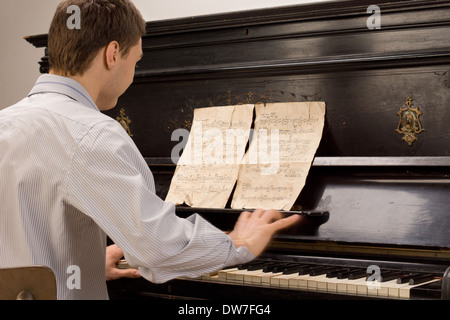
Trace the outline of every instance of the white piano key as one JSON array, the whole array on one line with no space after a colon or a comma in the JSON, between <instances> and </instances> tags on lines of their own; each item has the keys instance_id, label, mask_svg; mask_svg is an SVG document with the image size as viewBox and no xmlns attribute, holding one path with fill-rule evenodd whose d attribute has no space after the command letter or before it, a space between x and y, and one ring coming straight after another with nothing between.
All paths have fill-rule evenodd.
<instances>
[{"instance_id":1,"label":"white piano key","mask_svg":"<svg viewBox=\"0 0 450 320\"><path fill-rule=\"evenodd\" d=\"M287 275L281 279L280 280L280 287L286 288L290 288L290 279L291 279L298 276L297 274L289 274L291 275Z\"/></svg>"},{"instance_id":2,"label":"white piano key","mask_svg":"<svg viewBox=\"0 0 450 320\"><path fill-rule=\"evenodd\" d=\"M380 285L380 282L376 281L367 281L366 279L367 295L370 296L377 296L378 294L378 289Z\"/></svg>"},{"instance_id":3,"label":"white piano key","mask_svg":"<svg viewBox=\"0 0 450 320\"><path fill-rule=\"evenodd\" d=\"M407 283L400 284L396 283L393 283L392 285L388 287L388 296L392 298L400 298L400 290L403 289L407 289L408 292L411 286Z\"/></svg>"},{"instance_id":4,"label":"white piano key","mask_svg":"<svg viewBox=\"0 0 450 320\"><path fill-rule=\"evenodd\" d=\"M245 270L237 270L233 271L227 272L227 282L242 283L243 285L244 281L244 275L249 271Z\"/></svg>"},{"instance_id":5,"label":"white piano key","mask_svg":"<svg viewBox=\"0 0 450 320\"><path fill-rule=\"evenodd\" d=\"M367 295L367 288L366 277L362 277L362 278L347 280L347 293L353 295Z\"/></svg>"},{"instance_id":6,"label":"white piano key","mask_svg":"<svg viewBox=\"0 0 450 320\"><path fill-rule=\"evenodd\" d=\"M218 274L214 274L216 275L211 275L208 280L209 281L217 282L219 281L218 278Z\"/></svg>"},{"instance_id":7,"label":"white piano key","mask_svg":"<svg viewBox=\"0 0 450 320\"><path fill-rule=\"evenodd\" d=\"M217 273L207 273L209 274L205 274L200 277L201 280L209 280L215 275L217 275Z\"/></svg>"},{"instance_id":8,"label":"white piano key","mask_svg":"<svg viewBox=\"0 0 450 320\"><path fill-rule=\"evenodd\" d=\"M289 279L289 287L296 288L296 289L305 290L307 289L307 280L309 277L309 275L295 275Z\"/></svg>"},{"instance_id":9,"label":"white piano key","mask_svg":"<svg viewBox=\"0 0 450 320\"><path fill-rule=\"evenodd\" d=\"M253 284L254 283L258 285L269 286L270 286L271 280L272 277L277 276L282 274L282 272L266 272L262 271L261 273L254 274L252 277Z\"/></svg>"},{"instance_id":10,"label":"white piano key","mask_svg":"<svg viewBox=\"0 0 450 320\"><path fill-rule=\"evenodd\" d=\"M266 273L262 270L258 270L258 271L251 275L251 281L253 285L262 285L262 278Z\"/></svg>"},{"instance_id":11,"label":"white piano key","mask_svg":"<svg viewBox=\"0 0 450 320\"><path fill-rule=\"evenodd\" d=\"M289 288L289 279L294 277L298 275L296 274L281 274L271 278L271 286L287 288Z\"/></svg>"},{"instance_id":12,"label":"white piano key","mask_svg":"<svg viewBox=\"0 0 450 320\"><path fill-rule=\"evenodd\" d=\"M380 296L385 297L389 297L389 287L391 287L396 284L397 280L395 279L393 280L388 281L384 282L381 282L379 288L377 288L377 295Z\"/></svg>"},{"instance_id":13,"label":"white piano key","mask_svg":"<svg viewBox=\"0 0 450 320\"><path fill-rule=\"evenodd\" d=\"M297 289L301 290L305 290L305 292L308 288L308 281L310 277L310 275L300 275L302 276L293 277L296 279Z\"/></svg>"},{"instance_id":14,"label":"white piano key","mask_svg":"<svg viewBox=\"0 0 450 320\"><path fill-rule=\"evenodd\" d=\"M346 294L347 292L347 287L348 279L337 279L336 282L336 292L339 293Z\"/></svg>"},{"instance_id":15,"label":"white piano key","mask_svg":"<svg viewBox=\"0 0 450 320\"><path fill-rule=\"evenodd\" d=\"M331 277L333 278L327 278L326 283L326 290L327 292L336 293L337 291L337 283L338 279L335 277Z\"/></svg>"},{"instance_id":16,"label":"white piano key","mask_svg":"<svg viewBox=\"0 0 450 320\"><path fill-rule=\"evenodd\" d=\"M319 283L320 283L324 282L327 278L326 279L326 274L322 274L324 275L310 276L307 280L307 290L310 291L319 291ZM321 291L326 291L326 287L325 285L325 290L322 290L322 287L324 286L320 286L321 288L320 292Z\"/></svg>"},{"instance_id":17,"label":"white piano key","mask_svg":"<svg viewBox=\"0 0 450 320\"><path fill-rule=\"evenodd\" d=\"M227 275L229 272L236 271L239 269L237 268L229 268L227 269L223 269L218 272L218 279L221 281L227 281Z\"/></svg>"},{"instance_id":18,"label":"white piano key","mask_svg":"<svg viewBox=\"0 0 450 320\"><path fill-rule=\"evenodd\" d=\"M323 279L318 279L317 284L317 290L319 291L326 292L328 289L327 290L329 278L326 277L326 274Z\"/></svg>"},{"instance_id":19,"label":"white piano key","mask_svg":"<svg viewBox=\"0 0 450 320\"><path fill-rule=\"evenodd\" d=\"M230 270L225 273L226 277L226 282L239 282L240 275L242 274L242 270L240 270L236 268L236 270ZM242 277L242 283L243 281L243 275Z\"/></svg>"},{"instance_id":20,"label":"white piano key","mask_svg":"<svg viewBox=\"0 0 450 320\"><path fill-rule=\"evenodd\" d=\"M261 276L261 284L264 286L270 286L271 284L271 278L275 276L281 275L283 273L281 272L277 272L273 273L267 273Z\"/></svg>"},{"instance_id":21,"label":"white piano key","mask_svg":"<svg viewBox=\"0 0 450 320\"><path fill-rule=\"evenodd\" d=\"M246 271L248 272L244 273L244 283L248 284L252 284L253 282L253 275L257 275L262 273L262 269L260 270Z\"/></svg>"}]
</instances>

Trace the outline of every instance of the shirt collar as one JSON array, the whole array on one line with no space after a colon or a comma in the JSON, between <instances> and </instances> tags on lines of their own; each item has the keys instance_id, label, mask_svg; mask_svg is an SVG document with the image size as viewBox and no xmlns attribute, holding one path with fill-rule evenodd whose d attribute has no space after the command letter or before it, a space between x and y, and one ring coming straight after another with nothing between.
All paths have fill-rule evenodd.
<instances>
[{"instance_id":1,"label":"shirt collar","mask_svg":"<svg viewBox=\"0 0 450 320\"><path fill-rule=\"evenodd\" d=\"M99 111L99 110L95 103L89 94L86 90L81 84L74 80L70 78L61 76L47 74L39 77L36 83L31 91L28 96L41 93L57 93L65 95L73 99L82 104Z\"/></svg>"}]
</instances>

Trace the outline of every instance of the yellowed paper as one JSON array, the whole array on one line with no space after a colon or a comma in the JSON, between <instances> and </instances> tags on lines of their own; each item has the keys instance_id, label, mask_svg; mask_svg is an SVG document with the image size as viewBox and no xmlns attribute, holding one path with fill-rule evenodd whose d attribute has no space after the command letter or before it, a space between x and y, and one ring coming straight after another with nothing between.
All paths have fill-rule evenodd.
<instances>
[{"instance_id":1,"label":"yellowed paper","mask_svg":"<svg viewBox=\"0 0 450 320\"><path fill-rule=\"evenodd\" d=\"M172 202L178 205L184 204L193 207L224 208L228 200L237 179L238 169L233 165L184 165L176 167L176 169L166 201Z\"/></svg>"},{"instance_id":2,"label":"yellowed paper","mask_svg":"<svg viewBox=\"0 0 450 320\"><path fill-rule=\"evenodd\" d=\"M248 140L253 117L254 105L231 106L195 109L193 123L187 144L179 161L167 196L166 201L175 203L177 205L185 204L194 207L224 208L235 185Z\"/></svg>"},{"instance_id":3,"label":"yellowed paper","mask_svg":"<svg viewBox=\"0 0 450 320\"><path fill-rule=\"evenodd\" d=\"M283 210L291 210L303 187L316 151L321 140L324 123L325 103L321 102L306 102L302 103L278 103L255 106L256 114L255 126L251 143L239 172L238 179L231 206L236 209L247 208L261 208Z\"/></svg>"}]
</instances>

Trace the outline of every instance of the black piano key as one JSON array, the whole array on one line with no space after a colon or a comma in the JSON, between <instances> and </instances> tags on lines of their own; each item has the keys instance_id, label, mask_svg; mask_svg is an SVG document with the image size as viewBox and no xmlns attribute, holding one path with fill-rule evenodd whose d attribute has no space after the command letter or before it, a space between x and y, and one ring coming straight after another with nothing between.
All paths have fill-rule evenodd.
<instances>
[{"instance_id":1,"label":"black piano key","mask_svg":"<svg viewBox=\"0 0 450 320\"><path fill-rule=\"evenodd\" d=\"M248 266L247 264L241 264L237 266L237 269L240 270L246 270Z\"/></svg>"},{"instance_id":2,"label":"black piano key","mask_svg":"<svg viewBox=\"0 0 450 320\"><path fill-rule=\"evenodd\" d=\"M414 277L416 277L421 275L423 274L417 273L408 273L404 275L403 275L398 278L397 279L397 284L400 284L407 283Z\"/></svg>"},{"instance_id":3,"label":"black piano key","mask_svg":"<svg viewBox=\"0 0 450 320\"><path fill-rule=\"evenodd\" d=\"M379 281L381 282L385 282L393 280L398 278L404 275L406 273L403 271L387 271L383 272L382 270Z\"/></svg>"},{"instance_id":4,"label":"black piano key","mask_svg":"<svg viewBox=\"0 0 450 320\"><path fill-rule=\"evenodd\" d=\"M280 264L272 266L266 269L267 270L262 272L272 272L274 273L283 272L284 269L300 265L297 263L283 263L285 264Z\"/></svg>"},{"instance_id":5,"label":"black piano key","mask_svg":"<svg viewBox=\"0 0 450 320\"><path fill-rule=\"evenodd\" d=\"M323 268L317 269L312 270L310 273L311 276L316 276L326 274L332 271L336 270L336 267L332 267L328 266Z\"/></svg>"},{"instance_id":6,"label":"black piano key","mask_svg":"<svg viewBox=\"0 0 450 320\"><path fill-rule=\"evenodd\" d=\"M281 265L283 266L287 264L282 262L277 261L279 262L274 262L273 264L269 264L263 267L263 272L272 272L277 269Z\"/></svg>"},{"instance_id":7,"label":"black piano key","mask_svg":"<svg viewBox=\"0 0 450 320\"><path fill-rule=\"evenodd\" d=\"M328 272L326 277L328 278L332 278L337 277L340 273L348 271L352 270L350 269L352 268L344 267L336 267L336 269L332 271Z\"/></svg>"},{"instance_id":8,"label":"black piano key","mask_svg":"<svg viewBox=\"0 0 450 320\"><path fill-rule=\"evenodd\" d=\"M263 267L263 269L262 269L264 273L268 273L273 272L274 269L276 269L276 265L272 265L268 266Z\"/></svg>"},{"instance_id":9,"label":"black piano key","mask_svg":"<svg viewBox=\"0 0 450 320\"><path fill-rule=\"evenodd\" d=\"M410 279L409 284L411 285L415 285L429 281L435 279L436 275L432 274L424 274L417 276Z\"/></svg>"},{"instance_id":10,"label":"black piano key","mask_svg":"<svg viewBox=\"0 0 450 320\"><path fill-rule=\"evenodd\" d=\"M359 269L361 270L354 271L349 273L348 275L348 279L352 280L362 278L367 276L367 270L365 269Z\"/></svg>"},{"instance_id":11,"label":"black piano key","mask_svg":"<svg viewBox=\"0 0 450 320\"><path fill-rule=\"evenodd\" d=\"M247 268L248 271L251 271L263 269L264 267L268 267L276 264L275 262L271 262L263 261L265 262L261 262L249 265Z\"/></svg>"},{"instance_id":12,"label":"black piano key","mask_svg":"<svg viewBox=\"0 0 450 320\"><path fill-rule=\"evenodd\" d=\"M299 275L311 275L312 272L318 272L328 267L326 266L308 266L310 267L303 268L298 271Z\"/></svg>"},{"instance_id":13,"label":"black piano key","mask_svg":"<svg viewBox=\"0 0 450 320\"><path fill-rule=\"evenodd\" d=\"M305 270L311 268L311 266L309 265L302 264L298 264L296 265L295 265L285 268L282 270L283 274L290 274L299 273L299 271Z\"/></svg>"},{"instance_id":14,"label":"black piano key","mask_svg":"<svg viewBox=\"0 0 450 320\"><path fill-rule=\"evenodd\" d=\"M236 266L239 270L246 270L252 265L258 264L264 261L262 260L254 260L246 263L240 264Z\"/></svg>"},{"instance_id":15,"label":"black piano key","mask_svg":"<svg viewBox=\"0 0 450 320\"><path fill-rule=\"evenodd\" d=\"M363 269L357 268L351 268L344 271L338 272L337 274L337 278L340 279L347 279L351 273L356 272L358 272Z\"/></svg>"}]
</instances>

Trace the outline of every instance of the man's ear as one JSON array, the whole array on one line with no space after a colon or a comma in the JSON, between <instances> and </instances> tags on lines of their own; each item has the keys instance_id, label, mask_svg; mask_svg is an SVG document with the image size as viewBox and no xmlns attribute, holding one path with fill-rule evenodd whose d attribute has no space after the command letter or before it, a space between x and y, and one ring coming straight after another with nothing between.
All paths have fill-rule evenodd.
<instances>
[{"instance_id":1,"label":"man's ear","mask_svg":"<svg viewBox=\"0 0 450 320\"><path fill-rule=\"evenodd\" d=\"M120 47L118 42L117 41L113 41L107 45L105 52L105 62L106 66L110 71L117 64L120 53Z\"/></svg>"}]
</instances>

